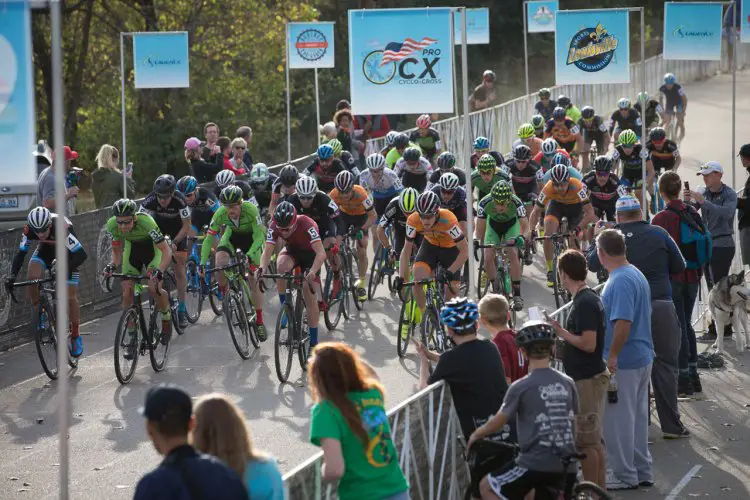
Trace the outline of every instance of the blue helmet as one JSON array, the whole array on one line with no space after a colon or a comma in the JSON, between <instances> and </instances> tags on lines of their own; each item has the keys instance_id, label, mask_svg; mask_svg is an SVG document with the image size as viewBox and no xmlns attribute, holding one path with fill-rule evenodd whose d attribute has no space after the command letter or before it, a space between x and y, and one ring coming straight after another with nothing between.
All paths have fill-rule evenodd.
<instances>
[{"instance_id":1,"label":"blue helmet","mask_svg":"<svg viewBox=\"0 0 750 500\"><path fill-rule=\"evenodd\" d=\"M197 179L192 176L185 176L178 180L176 186L178 191L185 195L189 195L196 191L197 185Z\"/></svg>"},{"instance_id":2,"label":"blue helmet","mask_svg":"<svg viewBox=\"0 0 750 500\"><path fill-rule=\"evenodd\" d=\"M328 144L323 144L318 148L317 153L318 157L322 160L326 160L332 158L334 155L334 151L333 147Z\"/></svg>"},{"instance_id":3,"label":"blue helmet","mask_svg":"<svg viewBox=\"0 0 750 500\"><path fill-rule=\"evenodd\" d=\"M566 155L561 152L557 152L553 157L551 163L552 165L565 164L563 165L571 166L571 160Z\"/></svg>"},{"instance_id":4,"label":"blue helmet","mask_svg":"<svg viewBox=\"0 0 750 500\"><path fill-rule=\"evenodd\" d=\"M456 330L463 330L470 329L474 327L479 316L478 308L477 304L465 297L455 298L447 302L440 312L440 322L449 328Z\"/></svg>"},{"instance_id":5,"label":"blue helmet","mask_svg":"<svg viewBox=\"0 0 750 500\"><path fill-rule=\"evenodd\" d=\"M484 150L489 149L490 146L489 141L486 137L480 136L478 136L474 141L473 146L475 150Z\"/></svg>"},{"instance_id":6,"label":"blue helmet","mask_svg":"<svg viewBox=\"0 0 750 500\"><path fill-rule=\"evenodd\" d=\"M664 75L664 83L667 84L674 84L678 81L677 80L676 76L672 73L668 73Z\"/></svg>"}]
</instances>

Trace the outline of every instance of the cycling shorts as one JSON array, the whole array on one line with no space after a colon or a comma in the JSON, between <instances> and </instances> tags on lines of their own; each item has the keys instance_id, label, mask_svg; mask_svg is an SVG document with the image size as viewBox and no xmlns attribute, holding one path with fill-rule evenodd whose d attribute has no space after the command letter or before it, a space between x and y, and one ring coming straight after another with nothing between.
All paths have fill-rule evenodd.
<instances>
[{"instance_id":1,"label":"cycling shorts","mask_svg":"<svg viewBox=\"0 0 750 500\"><path fill-rule=\"evenodd\" d=\"M424 191L427 185L428 181L428 174L426 173L415 174L407 171L404 171L401 179L403 187L406 188L411 187L415 189L420 193Z\"/></svg>"},{"instance_id":2,"label":"cycling shorts","mask_svg":"<svg viewBox=\"0 0 750 500\"><path fill-rule=\"evenodd\" d=\"M603 205L598 206L592 202L592 205L597 218L603 220L606 215L606 221L614 222L616 214L615 205L614 203L610 203Z\"/></svg>"},{"instance_id":3,"label":"cycling shorts","mask_svg":"<svg viewBox=\"0 0 750 500\"><path fill-rule=\"evenodd\" d=\"M450 212L453 213L457 220L457 221L462 222L466 222L467 220L467 207L465 204L455 208L449 209Z\"/></svg>"},{"instance_id":4,"label":"cycling shorts","mask_svg":"<svg viewBox=\"0 0 750 500\"><path fill-rule=\"evenodd\" d=\"M584 130L583 136L584 142L588 147L595 142L598 148L601 149L603 145L604 141L604 133L599 130L592 131Z\"/></svg>"},{"instance_id":5,"label":"cycling shorts","mask_svg":"<svg viewBox=\"0 0 750 500\"><path fill-rule=\"evenodd\" d=\"M314 252L294 252L290 251L286 247L280 252L279 257L286 255L292 259L294 263L294 267L300 267L303 273L311 268L314 262L316 255ZM321 271L319 269L318 273Z\"/></svg>"},{"instance_id":6,"label":"cycling shorts","mask_svg":"<svg viewBox=\"0 0 750 500\"><path fill-rule=\"evenodd\" d=\"M332 238L336 236L337 232L337 222L338 218L333 219L327 218L318 222L318 227L320 235L321 241L325 240L327 238Z\"/></svg>"},{"instance_id":7,"label":"cycling shorts","mask_svg":"<svg viewBox=\"0 0 750 500\"><path fill-rule=\"evenodd\" d=\"M425 240L420 245L415 261L415 267L420 264L427 267L431 273L435 271L439 263L446 270L455 263L459 253L458 246L450 247L439 247L430 243ZM453 273L448 273L452 281L458 281L460 277L460 270Z\"/></svg>"},{"instance_id":8,"label":"cycling shorts","mask_svg":"<svg viewBox=\"0 0 750 500\"><path fill-rule=\"evenodd\" d=\"M673 115L677 113L683 113L684 111L683 103L680 100L680 102L674 105L669 106L665 106L664 110L666 115Z\"/></svg>"},{"instance_id":9,"label":"cycling shorts","mask_svg":"<svg viewBox=\"0 0 750 500\"><path fill-rule=\"evenodd\" d=\"M576 473L550 472L534 471L518 466L515 462L511 462L497 473L488 475L489 486L498 497L510 500L523 500L531 490L536 490L535 498L539 500L556 500L559 495L550 493L546 488L552 488L560 490L571 491L576 481ZM572 496L566 494L565 498Z\"/></svg>"},{"instance_id":10,"label":"cycling shorts","mask_svg":"<svg viewBox=\"0 0 750 500\"><path fill-rule=\"evenodd\" d=\"M561 148L563 148L567 153L572 154L576 146L576 141L570 141L572 142L563 143L559 143Z\"/></svg>"},{"instance_id":11,"label":"cycling shorts","mask_svg":"<svg viewBox=\"0 0 750 500\"><path fill-rule=\"evenodd\" d=\"M367 221L368 217L368 214L355 215L351 215L341 212L337 218L337 235L346 235L348 231L350 226L354 226L355 229L361 229Z\"/></svg>"},{"instance_id":12,"label":"cycling shorts","mask_svg":"<svg viewBox=\"0 0 750 500\"><path fill-rule=\"evenodd\" d=\"M622 171L621 184L634 188L638 188L642 185L643 175L642 169L637 169L623 168Z\"/></svg>"},{"instance_id":13,"label":"cycling shorts","mask_svg":"<svg viewBox=\"0 0 750 500\"><path fill-rule=\"evenodd\" d=\"M122 273L135 276L141 275L144 269L148 270L157 269L162 257L161 251L155 247L152 241L135 241L131 242L126 240L124 244L122 267Z\"/></svg>"},{"instance_id":14,"label":"cycling shorts","mask_svg":"<svg viewBox=\"0 0 750 500\"><path fill-rule=\"evenodd\" d=\"M568 227L571 228L578 226L583 218L583 204L579 203L575 204L566 204L551 200L547 208L545 215L545 220L550 219L554 219L559 223L563 217L566 217L568 221Z\"/></svg>"},{"instance_id":15,"label":"cycling shorts","mask_svg":"<svg viewBox=\"0 0 750 500\"><path fill-rule=\"evenodd\" d=\"M508 240L514 239L520 235L520 222L518 218L513 219L513 220L502 222L495 221L491 219L487 219L488 223L486 227L484 238L484 244L491 245L496 245L504 243Z\"/></svg>"},{"instance_id":16,"label":"cycling shorts","mask_svg":"<svg viewBox=\"0 0 750 500\"><path fill-rule=\"evenodd\" d=\"M209 226L213 216L213 213L208 211L201 211L195 210L191 212L191 221L193 229L196 231L196 234L201 234L203 227Z\"/></svg>"},{"instance_id":17,"label":"cycling shorts","mask_svg":"<svg viewBox=\"0 0 750 500\"><path fill-rule=\"evenodd\" d=\"M56 257L56 252L55 245L49 244L44 244L40 243L37 246L29 262L36 262L40 264L44 270L51 269L52 264ZM71 266L70 252L66 251L68 258L68 275L67 284L75 286L79 285L80 278L78 270L78 266Z\"/></svg>"},{"instance_id":18,"label":"cycling shorts","mask_svg":"<svg viewBox=\"0 0 750 500\"><path fill-rule=\"evenodd\" d=\"M234 232L230 230L226 230L221 239L217 248L217 252L222 251L227 253L232 256L234 255L236 250L239 249L245 254L250 256L253 262L257 265L260 261L260 256L263 247L261 245L253 255L249 255L250 250L253 245L254 241L252 232L244 233Z\"/></svg>"}]
</instances>

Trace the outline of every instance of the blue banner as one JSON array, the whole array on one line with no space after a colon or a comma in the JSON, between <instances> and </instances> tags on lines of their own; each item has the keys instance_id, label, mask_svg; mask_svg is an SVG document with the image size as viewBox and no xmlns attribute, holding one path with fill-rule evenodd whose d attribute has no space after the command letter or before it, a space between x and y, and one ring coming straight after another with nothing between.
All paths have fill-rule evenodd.
<instances>
[{"instance_id":1,"label":"blue banner","mask_svg":"<svg viewBox=\"0 0 750 500\"><path fill-rule=\"evenodd\" d=\"M37 174L36 164L32 155L36 145L35 132L35 98L32 66L33 60L31 41L31 30L30 7L26 2L6 2L0 9L0 84L0 148L3 152L3 160L0 166L0 185L36 184ZM0 188L0 208L18 208L18 196L3 196Z\"/></svg>"},{"instance_id":2,"label":"blue banner","mask_svg":"<svg viewBox=\"0 0 750 500\"><path fill-rule=\"evenodd\" d=\"M466 9L467 37L467 44L489 44L490 40L489 25L489 8L476 8L474 9ZM454 11L454 35L455 45L460 45L462 40L462 17L459 11Z\"/></svg>"},{"instance_id":3,"label":"blue banner","mask_svg":"<svg viewBox=\"0 0 750 500\"><path fill-rule=\"evenodd\" d=\"M290 69L315 68L334 68L334 22L306 22L304 23L287 23L287 50Z\"/></svg>"},{"instance_id":4,"label":"blue banner","mask_svg":"<svg viewBox=\"0 0 750 500\"><path fill-rule=\"evenodd\" d=\"M625 9L607 9L595 10L563 10L557 12L556 19L555 51L556 85L573 84L595 84L630 83L629 24L629 11Z\"/></svg>"},{"instance_id":5,"label":"blue banner","mask_svg":"<svg viewBox=\"0 0 750 500\"><path fill-rule=\"evenodd\" d=\"M665 2L665 10L663 44L663 59L668 60L721 60L722 20L722 3L685 3Z\"/></svg>"},{"instance_id":6,"label":"blue banner","mask_svg":"<svg viewBox=\"0 0 750 500\"><path fill-rule=\"evenodd\" d=\"M544 0L542 1L530 1L526 2L527 6L526 17L527 15L527 29L528 33L546 32L555 32L555 17L559 9L559 4L558 0Z\"/></svg>"},{"instance_id":7,"label":"blue banner","mask_svg":"<svg viewBox=\"0 0 750 500\"><path fill-rule=\"evenodd\" d=\"M738 15L741 19L740 20L740 30L741 28L740 39L741 43L750 43L750 0L742 0L741 5L738 11Z\"/></svg>"},{"instance_id":8,"label":"blue banner","mask_svg":"<svg viewBox=\"0 0 750 500\"><path fill-rule=\"evenodd\" d=\"M153 32L149 33L133 33L135 88L178 88L189 87L189 63L188 32Z\"/></svg>"},{"instance_id":9,"label":"blue banner","mask_svg":"<svg viewBox=\"0 0 750 500\"><path fill-rule=\"evenodd\" d=\"M352 109L355 114L453 113L453 41L451 29L452 8L430 8L423 9L349 10L350 89Z\"/></svg>"}]
</instances>

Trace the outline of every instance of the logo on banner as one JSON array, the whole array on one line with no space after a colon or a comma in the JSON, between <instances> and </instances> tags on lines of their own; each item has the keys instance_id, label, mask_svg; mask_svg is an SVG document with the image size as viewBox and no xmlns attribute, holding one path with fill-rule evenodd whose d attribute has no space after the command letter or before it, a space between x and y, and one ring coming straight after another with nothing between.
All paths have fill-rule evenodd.
<instances>
[{"instance_id":1,"label":"logo on banner","mask_svg":"<svg viewBox=\"0 0 750 500\"><path fill-rule=\"evenodd\" d=\"M706 30L700 31L690 31L689 26L681 25L672 31L672 36L675 38L685 39L696 38L701 39L712 38L715 34L714 32Z\"/></svg>"},{"instance_id":2,"label":"logo on banner","mask_svg":"<svg viewBox=\"0 0 750 500\"><path fill-rule=\"evenodd\" d=\"M615 51L618 45L618 38L609 33L599 22L595 28L585 28L577 32L572 39L569 48L567 62L568 65L572 64L583 71L588 72L599 72L608 66L613 59Z\"/></svg>"},{"instance_id":3,"label":"logo on banner","mask_svg":"<svg viewBox=\"0 0 750 500\"><path fill-rule=\"evenodd\" d=\"M544 25L551 23L554 19L554 15L551 11L547 5L541 5L534 14L531 18L539 24Z\"/></svg>"},{"instance_id":4,"label":"logo on banner","mask_svg":"<svg viewBox=\"0 0 750 500\"><path fill-rule=\"evenodd\" d=\"M329 45L325 35L320 31L316 29L307 29L300 33L295 43L295 48L299 56L306 61L316 61L322 58L327 52Z\"/></svg>"},{"instance_id":5,"label":"logo on banner","mask_svg":"<svg viewBox=\"0 0 750 500\"><path fill-rule=\"evenodd\" d=\"M402 42L389 42L383 50L376 50L369 53L363 61L363 72L366 79L373 84L380 85L388 83L398 74L399 78L398 82L402 84L438 84L443 81L438 77L440 72L438 64L441 58L441 48L428 48L439 41L436 39L424 37L418 42L408 37Z\"/></svg>"},{"instance_id":6,"label":"logo on banner","mask_svg":"<svg viewBox=\"0 0 750 500\"><path fill-rule=\"evenodd\" d=\"M150 55L143 58L142 65L146 67L152 68L164 66L178 66L182 64L181 60L177 58L161 59L154 56Z\"/></svg>"}]
</instances>

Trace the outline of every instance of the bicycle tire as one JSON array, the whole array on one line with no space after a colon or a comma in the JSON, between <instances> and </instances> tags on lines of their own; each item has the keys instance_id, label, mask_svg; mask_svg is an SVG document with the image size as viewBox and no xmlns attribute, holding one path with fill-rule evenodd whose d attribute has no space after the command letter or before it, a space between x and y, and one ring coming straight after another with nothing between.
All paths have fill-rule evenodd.
<instances>
[{"instance_id":1,"label":"bicycle tire","mask_svg":"<svg viewBox=\"0 0 750 500\"><path fill-rule=\"evenodd\" d=\"M341 289L341 304L343 316L347 320L351 319L351 311L349 303L350 291L352 287L351 278L347 261L342 255L340 260L341 264L340 273L342 282Z\"/></svg>"},{"instance_id":2,"label":"bicycle tire","mask_svg":"<svg viewBox=\"0 0 750 500\"><path fill-rule=\"evenodd\" d=\"M608 500L612 499L611 495L605 490L595 483L587 481L581 481L576 484L573 489L573 500L586 500L591 499Z\"/></svg>"},{"instance_id":3,"label":"bicycle tire","mask_svg":"<svg viewBox=\"0 0 750 500\"><path fill-rule=\"evenodd\" d=\"M324 320L327 330L330 331L334 330L337 326L343 313L341 298L334 298L330 296L333 283L333 273L329 266L326 273L326 280L324 290L324 295L326 298L326 303L327 307L324 313Z\"/></svg>"},{"instance_id":4,"label":"bicycle tire","mask_svg":"<svg viewBox=\"0 0 750 500\"><path fill-rule=\"evenodd\" d=\"M303 372L307 372L307 358L309 350L310 335L305 303L301 292L297 294L295 305L296 324L295 327L295 339L298 343L297 351L300 367Z\"/></svg>"},{"instance_id":5,"label":"bicycle tire","mask_svg":"<svg viewBox=\"0 0 750 500\"><path fill-rule=\"evenodd\" d=\"M176 332L180 335L185 334L185 329L180 326L178 313L179 309L179 301L177 297L177 289L176 278L173 271L170 269L164 273L163 286L164 292L166 292L168 297L172 324ZM175 296L171 295L174 290Z\"/></svg>"},{"instance_id":6,"label":"bicycle tire","mask_svg":"<svg viewBox=\"0 0 750 500\"><path fill-rule=\"evenodd\" d=\"M171 333L167 336L164 335L158 324L154 321L150 329L148 337L150 340L148 344L150 362L153 370L156 372L161 372L165 368L171 343ZM163 352L161 352L161 347L164 347Z\"/></svg>"},{"instance_id":7,"label":"bicycle tire","mask_svg":"<svg viewBox=\"0 0 750 500\"><path fill-rule=\"evenodd\" d=\"M382 244L378 241L370 268L370 274L368 280L368 285L367 294L368 300L372 300L374 296L378 286L382 280L382 274L383 258L382 260L383 249Z\"/></svg>"},{"instance_id":8,"label":"bicycle tire","mask_svg":"<svg viewBox=\"0 0 750 500\"><path fill-rule=\"evenodd\" d=\"M294 336L294 324L292 307L287 302L281 306L277 317L274 343L275 365L277 376L282 383L287 382L291 368L292 358L294 352L292 343ZM285 328L282 328L281 322L284 314L287 318L287 324ZM286 348L286 353L281 352L285 344Z\"/></svg>"},{"instance_id":9,"label":"bicycle tire","mask_svg":"<svg viewBox=\"0 0 750 500\"><path fill-rule=\"evenodd\" d=\"M209 284L209 302L211 307L213 311L216 316L222 316L223 312L223 297L221 301L218 297L218 284L215 273L211 273Z\"/></svg>"},{"instance_id":10,"label":"bicycle tire","mask_svg":"<svg viewBox=\"0 0 750 500\"><path fill-rule=\"evenodd\" d=\"M129 383L133 377L138 363L140 344L142 334L139 314L135 306L123 311L118 324L117 330L114 342L114 361L115 373L118 380L123 385ZM120 359L121 350L126 348L128 344L134 344L132 347L133 352L129 367L125 367L121 366ZM128 318L131 318L135 328L135 335L126 340L126 336L130 337L127 331Z\"/></svg>"},{"instance_id":11,"label":"bicycle tire","mask_svg":"<svg viewBox=\"0 0 750 500\"><path fill-rule=\"evenodd\" d=\"M558 284L559 281L557 273L557 254L553 258L552 268L553 286L553 292L556 306L556 310L557 309L561 308L564 304L562 295L560 291L560 287Z\"/></svg>"},{"instance_id":12,"label":"bicycle tire","mask_svg":"<svg viewBox=\"0 0 750 500\"><path fill-rule=\"evenodd\" d=\"M421 339L423 344L427 349L442 353L441 347L439 344L438 333L439 323L438 318L433 308L429 307L425 310L421 328ZM430 349L430 340L434 341L434 349ZM429 372L432 373L433 369L431 362L429 365Z\"/></svg>"},{"instance_id":13,"label":"bicycle tire","mask_svg":"<svg viewBox=\"0 0 750 500\"><path fill-rule=\"evenodd\" d=\"M40 314L44 312L47 319L47 325L42 332L37 326L35 334L35 343L38 356L45 374L52 380L57 380L59 372L57 360L58 356L57 353L58 345L55 327L55 322L54 311L46 297L42 295L39 302ZM50 350L51 346L52 359L45 359L45 353ZM47 338L43 337L43 334L48 334Z\"/></svg>"},{"instance_id":14,"label":"bicycle tire","mask_svg":"<svg viewBox=\"0 0 750 500\"><path fill-rule=\"evenodd\" d=\"M187 283L187 295L186 300L187 318L190 324L194 324L199 320L202 309L203 297L201 283L201 279L197 272L197 265L193 260L189 260L186 265Z\"/></svg>"},{"instance_id":15,"label":"bicycle tire","mask_svg":"<svg viewBox=\"0 0 750 500\"><path fill-rule=\"evenodd\" d=\"M350 274L350 281L352 284L351 289L351 293L354 304L357 311L362 311L364 306L363 303L364 301L359 300L358 293L358 289L354 284L359 280L355 278L354 272L353 257L351 252L347 252L348 265Z\"/></svg>"},{"instance_id":16,"label":"bicycle tire","mask_svg":"<svg viewBox=\"0 0 750 500\"><path fill-rule=\"evenodd\" d=\"M402 304L399 320L397 334L397 352L399 357L403 358L408 350L409 342L413 335L414 335L415 325L410 322L407 330L407 334L404 338L401 333L404 322L407 320L406 316L409 312L409 304L415 304L410 294L408 294L405 301Z\"/></svg>"},{"instance_id":17,"label":"bicycle tire","mask_svg":"<svg viewBox=\"0 0 750 500\"><path fill-rule=\"evenodd\" d=\"M223 307L231 339L237 352L243 360L250 358L250 336L246 310L242 300L235 290L229 289L224 298Z\"/></svg>"},{"instance_id":18,"label":"bicycle tire","mask_svg":"<svg viewBox=\"0 0 750 500\"><path fill-rule=\"evenodd\" d=\"M512 306L512 289L508 290L506 286L506 278L505 280L506 272L504 265L503 267L498 267L496 277L496 289L507 299L509 306L510 318L510 322L509 327L514 328L516 324L517 318L517 314L515 310Z\"/></svg>"},{"instance_id":19,"label":"bicycle tire","mask_svg":"<svg viewBox=\"0 0 750 500\"><path fill-rule=\"evenodd\" d=\"M257 349L260 347L260 341L258 333L257 316L256 310L252 300L252 297L249 285L244 279L242 282L242 288L240 292L245 313L247 320L249 338L254 348Z\"/></svg>"},{"instance_id":20,"label":"bicycle tire","mask_svg":"<svg viewBox=\"0 0 750 500\"><path fill-rule=\"evenodd\" d=\"M486 293L486 289L482 285L482 274L484 271L484 257L483 252L480 252L479 259L479 267L477 276L476 291L475 289L477 299L481 299Z\"/></svg>"}]
</instances>

